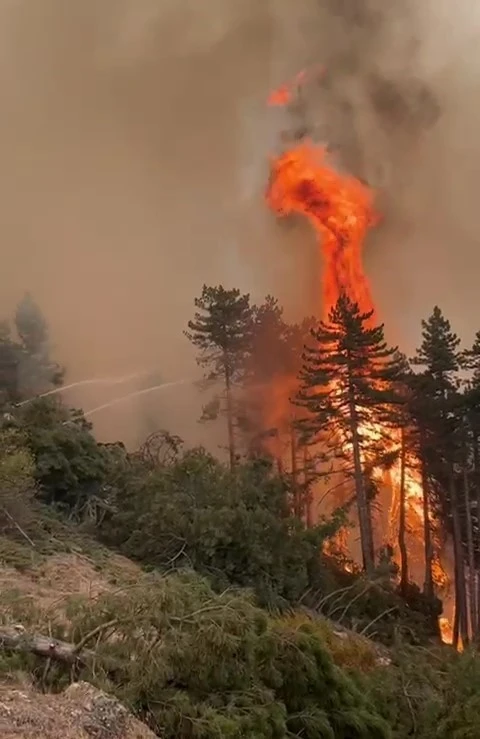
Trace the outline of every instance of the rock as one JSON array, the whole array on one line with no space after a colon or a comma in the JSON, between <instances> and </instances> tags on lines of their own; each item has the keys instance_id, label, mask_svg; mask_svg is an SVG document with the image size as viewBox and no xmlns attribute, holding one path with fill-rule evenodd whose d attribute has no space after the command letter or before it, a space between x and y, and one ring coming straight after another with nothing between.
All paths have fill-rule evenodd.
<instances>
[{"instance_id":1,"label":"rock","mask_svg":"<svg viewBox=\"0 0 480 739\"><path fill-rule=\"evenodd\" d=\"M21 690L11 685L0 684L0 738L5 739L155 739L155 735L144 725L135 719L118 700L84 682L71 684L62 694L42 694L23 684Z\"/></svg>"}]
</instances>

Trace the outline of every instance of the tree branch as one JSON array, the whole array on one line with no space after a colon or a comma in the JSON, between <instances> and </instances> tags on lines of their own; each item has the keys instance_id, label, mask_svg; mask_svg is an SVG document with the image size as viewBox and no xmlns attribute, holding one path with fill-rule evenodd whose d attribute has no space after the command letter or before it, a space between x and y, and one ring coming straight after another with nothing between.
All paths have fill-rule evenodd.
<instances>
[{"instance_id":1,"label":"tree branch","mask_svg":"<svg viewBox=\"0 0 480 739\"><path fill-rule=\"evenodd\" d=\"M85 663L94 656L94 652L87 650L79 650L77 645L62 641L40 634L29 634L22 625L16 625L14 626L0 626L0 649L4 649L34 654L40 657L71 665L77 662Z\"/></svg>"}]
</instances>

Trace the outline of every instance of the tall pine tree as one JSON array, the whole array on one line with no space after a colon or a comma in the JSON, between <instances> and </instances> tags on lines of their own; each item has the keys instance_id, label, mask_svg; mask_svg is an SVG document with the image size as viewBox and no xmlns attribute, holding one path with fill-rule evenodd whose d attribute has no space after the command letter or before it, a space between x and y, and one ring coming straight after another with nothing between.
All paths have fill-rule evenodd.
<instances>
[{"instance_id":1,"label":"tall pine tree","mask_svg":"<svg viewBox=\"0 0 480 739\"><path fill-rule=\"evenodd\" d=\"M369 326L373 312L362 313L358 305L342 294L329 315L328 321L322 321L312 331L313 345L305 348L304 363L300 376L302 384L296 402L308 410L309 416L301 424L310 443L330 446L336 455L340 444L353 475L359 522L364 566L368 574L372 574L375 566L373 534L366 471L378 449L377 441L371 434L372 423L379 428L388 424L392 417L392 404L398 400L393 389L402 371L402 365L396 350L387 346L384 337L383 325Z\"/></svg>"},{"instance_id":2,"label":"tall pine tree","mask_svg":"<svg viewBox=\"0 0 480 739\"><path fill-rule=\"evenodd\" d=\"M238 289L227 290L223 286L211 287L204 285L201 296L195 299L196 312L193 319L188 322L188 330L184 332L187 337L199 351L197 363L205 369L205 383L210 386L223 382L223 390L215 395L213 399L204 409L204 419L213 419L217 417L219 412L224 412L227 420L228 444L230 467L234 467L236 459L235 416L235 400L234 393L235 387L245 376L247 360L251 350L252 332L252 311L249 294L241 294Z\"/></svg>"},{"instance_id":3,"label":"tall pine tree","mask_svg":"<svg viewBox=\"0 0 480 739\"><path fill-rule=\"evenodd\" d=\"M459 337L452 331L450 323L437 305L430 317L422 322L422 341L412 362L423 370L418 380L421 384L420 427L423 435L421 452L425 469L424 486L428 485L428 490L424 490L424 496L430 496L431 483L438 495L438 508L444 527L451 532L454 546L455 572L455 596L456 609L454 627L454 642L460 635L464 644L468 641L468 619L461 509L456 468L459 462L458 376L461 360Z\"/></svg>"}]
</instances>

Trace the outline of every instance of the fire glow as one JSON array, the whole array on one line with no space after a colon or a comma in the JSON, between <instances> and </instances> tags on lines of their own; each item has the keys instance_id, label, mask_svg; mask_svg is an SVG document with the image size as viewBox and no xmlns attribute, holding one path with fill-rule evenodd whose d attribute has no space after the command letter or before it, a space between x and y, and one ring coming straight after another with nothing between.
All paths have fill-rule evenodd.
<instances>
[{"instance_id":1,"label":"fire glow","mask_svg":"<svg viewBox=\"0 0 480 739\"><path fill-rule=\"evenodd\" d=\"M279 216L299 215L307 218L314 229L323 260L323 279L319 293L320 297L319 314L325 320L341 294L345 294L358 305L363 313L373 312L371 320L375 323L375 307L370 288L362 263L362 254L367 233L380 221L374 207L374 195L370 188L351 175L342 173L329 164L327 149L310 140L303 139L271 159L271 172L266 197L269 208ZM407 527L423 541L423 493L417 460L411 460L405 471L405 486ZM398 518L400 483L400 459L389 472L389 485L391 494L388 531L381 532L385 542L394 543L398 534ZM270 95L270 105L288 105L294 100L291 86L286 85ZM363 431L363 435L373 441L384 438L381 427L373 419ZM400 431L392 429L387 442L392 451L400 447ZM443 618L442 633L445 641L449 640L448 627ZM385 471L376 469L373 473L377 479L384 479ZM446 576L438 562L439 572L434 574L437 581ZM294 82L298 86L304 78L303 74Z\"/></svg>"}]
</instances>

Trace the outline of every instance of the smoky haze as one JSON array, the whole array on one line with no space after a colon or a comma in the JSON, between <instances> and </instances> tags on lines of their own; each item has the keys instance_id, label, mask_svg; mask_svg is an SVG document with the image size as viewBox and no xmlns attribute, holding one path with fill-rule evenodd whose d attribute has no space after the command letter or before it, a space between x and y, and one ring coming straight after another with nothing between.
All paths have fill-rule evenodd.
<instances>
[{"instance_id":1,"label":"smoky haze","mask_svg":"<svg viewBox=\"0 0 480 739\"><path fill-rule=\"evenodd\" d=\"M3 0L0 4L0 65L3 111L0 121L2 285L0 308L7 315L26 289L32 292L48 318L58 359L66 365L69 381L95 376L129 374L141 369L154 369L154 383L193 377L196 370L191 349L182 333L203 283L241 287L257 299L271 291L280 298L293 318L310 311L316 303L318 257L311 234L303 226L290 229L275 224L263 205L262 192L268 173L267 153L276 146L281 129L292 123L285 113L265 110L264 101L269 90L307 65L326 63L332 83L331 93L313 93L309 111L335 133L343 163L380 187L386 222L368 245L367 262L379 308L402 341L417 342L419 319L438 301L460 332L471 333L478 327L471 308L475 303L478 234L475 179L479 156L477 141L480 107L475 101L475 82L479 60L474 3L423 2L421 11L406 0L387 13L383 4L272 0L210 0L207 7L193 0ZM195 423L201 405L195 389L184 385L101 411L93 418L98 436L136 443L148 431L162 425L194 442L205 441L205 429ZM383 80L400 86L400 98L408 98L407 112L392 121L371 90ZM88 386L69 395L69 400L91 409L122 393ZM433 109L423 117L417 82L425 83Z\"/></svg>"}]
</instances>

